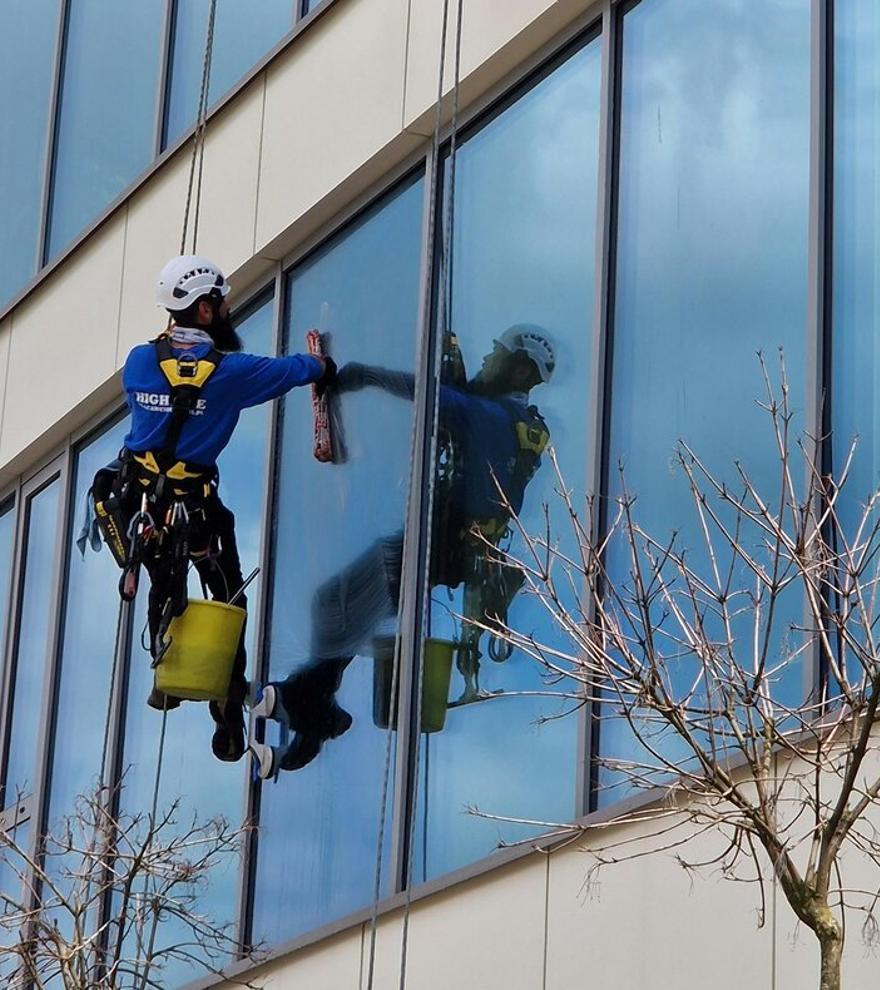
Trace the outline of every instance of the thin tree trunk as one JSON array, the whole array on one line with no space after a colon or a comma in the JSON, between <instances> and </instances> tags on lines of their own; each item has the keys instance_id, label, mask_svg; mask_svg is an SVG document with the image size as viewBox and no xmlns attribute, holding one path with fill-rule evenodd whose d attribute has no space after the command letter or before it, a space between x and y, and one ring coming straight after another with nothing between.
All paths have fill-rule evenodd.
<instances>
[{"instance_id":1,"label":"thin tree trunk","mask_svg":"<svg viewBox=\"0 0 880 990\"><path fill-rule=\"evenodd\" d=\"M821 975L820 990L841 990L841 974L842 940L839 932L819 939L821 955Z\"/></svg>"}]
</instances>

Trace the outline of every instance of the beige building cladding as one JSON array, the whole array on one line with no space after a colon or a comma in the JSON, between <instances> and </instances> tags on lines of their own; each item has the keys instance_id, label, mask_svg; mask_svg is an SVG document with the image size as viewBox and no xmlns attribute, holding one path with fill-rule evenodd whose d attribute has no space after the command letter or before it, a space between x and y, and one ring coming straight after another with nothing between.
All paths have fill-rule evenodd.
<instances>
[{"instance_id":1,"label":"beige building cladding","mask_svg":"<svg viewBox=\"0 0 880 990\"><path fill-rule=\"evenodd\" d=\"M344 408L350 461L338 472L310 462L310 412L303 393L246 422L222 484L238 517L244 569L264 567L250 610L251 677L280 677L308 657L315 611L337 572L376 544L401 557L403 599L365 637L398 638L413 698L420 636L461 639L462 592L425 579L433 471L429 438L436 366L432 330L445 319L457 334L472 374L509 324L535 324L554 343L556 371L532 391L570 486L615 496L619 461L656 534L687 524L671 451L681 435L723 465L751 455L758 482L773 478L773 454L752 398L761 390L755 351L784 347L799 431L864 437L853 482L866 494L877 482L878 217L880 12L865 0L462 0L459 90L454 86L458 3L441 0L324 0L292 18L291 29L212 106L207 126L197 248L226 271L246 345L267 353L302 351L307 326L330 330L334 357L414 372L414 406L387 398ZM766 919L756 885L727 881L714 866L693 875L666 849L590 873L599 844L631 837L640 853L663 843L646 824L612 824L596 832L556 834L566 823L610 823L636 800L601 766L598 754L632 756L625 730L586 710L521 651L495 665L482 641L481 695L448 711L442 732L419 735L411 703L389 745L375 715L373 658L358 654L339 691L356 724L304 770L252 782L249 766L212 763L201 705L167 717L171 752L162 799L185 794L194 811L253 817L260 826L242 861L219 871L207 903L247 939L265 942L266 962L231 962L230 974L272 987L387 988L445 989L564 990L601 985L619 988L816 987L819 950L767 873ZM51 823L65 808L98 769L105 704L112 711L111 772L130 766L126 794L148 795L161 717L142 706L148 657L132 645L110 689L117 602L112 561L80 563L74 545L88 475L123 437L121 370L129 349L163 329L154 278L178 246L190 168L191 126L79 234L0 304L0 528L7 601L2 717L7 812L21 790L30 822ZM844 986L874 987L880 970L854 915L847 933ZM556 486L546 456L523 496L528 526L538 525ZM167 986L234 986L186 967L170 971ZM689 860L712 860L725 841L710 829L687 848ZM510 619L549 637L548 622L518 597ZM449 8L440 125L435 136L443 9ZM455 670L449 701L467 700L468 679ZM95 694L67 682L79 662ZM444 265L444 227L451 223L452 264ZM63 761L91 733L75 768ZM457 163L453 214L449 198L450 162ZM167 0L168 41L179 0ZM374 898L377 847L384 867ZM608 566L625 581L621 556ZM390 789L380 826L382 784Z\"/></svg>"}]
</instances>

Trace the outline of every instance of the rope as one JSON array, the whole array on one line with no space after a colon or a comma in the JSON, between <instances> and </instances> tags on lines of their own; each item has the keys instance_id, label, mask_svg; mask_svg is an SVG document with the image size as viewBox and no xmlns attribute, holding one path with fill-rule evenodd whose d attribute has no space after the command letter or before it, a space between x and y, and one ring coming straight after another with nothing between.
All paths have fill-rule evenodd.
<instances>
[{"instance_id":1,"label":"rope","mask_svg":"<svg viewBox=\"0 0 880 990\"><path fill-rule=\"evenodd\" d=\"M101 766L99 776L99 785L103 788L105 784L106 765L108 754L110 732L116 683L118 674L119 659L122 651L122 639L125 635L128 602L120 601L114 645L114 651L104 728Z\"/></svg>"},{"instance_id":2,"label":"rope","mask_svg":"<svg viewBox=\"0 0 880 990\"><path fill-rule=\"evenodd\" d=\"M438 332L435 336L434 372L435 380L431 440L430 465L435 465L437 460L440 388L439 378L444 343L449 329L452 295L451 272L451 253L454 216L455 186L462 36L463 0L458 0L457 13L453 103L449 160L450 182L448 195L441 277L446 280L442 286L443 309L438 321ZM424 644L429 631L430 595L431 539L426 542L425 577L422 592L422 606L416 698L415 732L417 741L421 739L421 705L424 677ZM412 892L412 874L417 816L414 812L411 816L407 849L405 881L405 897L399 981L400 990L405 989L408 954L408 939ZM414 761L412 789L412 808L417 808L420 759ZM433 519L435 486L432 478L428 488L427 520Z\"/></svg>"},{"instance_id":3,"label":"rope","mask_svg":"<svg viewBox=\"0 0 880 990\"><path fill-rule=\"evenodd\" d=\"M400 661L400 636L395 643L389 711L389 723L386 735L385 756L379 827L377 837L373 897L370 922L370 941L366 990L373 990L374 984L378 919L378 906L381 894L381 879L392 753L393 730L399 713L398 692ZM432 153L429 186L429 211L427 227L427 269L429 273L433 271L435 251L437 197L443 87L446 58L446 41L449 12L449 0L444 0L442 19L438 88L435 119L432 141ZM418 443L418 419L414 414L411 438L411 465L415 465ZM427 292L425 302L424 325L429 325L431 314L431 294ZM409 880L409 865L406 879L407 885Z\"/></svg>"},{"instance_id":4,"label":"rope","mask_svg":"<svg viewBox=\"0 0 880 990\"><path fill-rule=\"evenodd\" d=\"M193 189L195 184L195 209L193 224L192 253L196 252L203 169L205 140L207 125L207 117L208 95L212 60L216 11L216 0L211 0L207 28L196 126L193 137L192 151L179 254L185 254L190 212L193 201ZM195 183L197 160L198 160L198 183Z\"/></svg>"}]
</instances>

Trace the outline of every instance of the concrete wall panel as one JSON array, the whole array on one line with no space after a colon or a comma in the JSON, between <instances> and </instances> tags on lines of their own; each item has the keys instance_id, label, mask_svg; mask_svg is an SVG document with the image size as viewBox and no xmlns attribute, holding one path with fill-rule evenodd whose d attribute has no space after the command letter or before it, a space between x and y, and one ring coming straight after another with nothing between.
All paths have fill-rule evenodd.
<instances>
[{"instance_id":1,"label":"concrete wall panel","mask_svg":"<svg viewBox=\"0 0 880 990\"><path fill-rule=\"evenodd\" d=\"M164 328L167 314L156 305L155 294L156 279L163 264L179 250L189 162L188 155L178 154L152 181L131 200L129 206L122 297L120 311L120 329L115 356L115 366L121 367L130 348L154 336Z\"/></svg>"},{"instance_id":2,"label":"concrete wall panel","mask_svg":"<svg viewBox=\"0 0 880 990\"><path fill-rule=\"evenodd\" d=\"M362 931L359 927L351 931L324 941L319 945L306 948L291 956L250 971L242 978L265 990L292 990L296 988L313 988L317 990L357 990L360 978ZM233 990L243 984L229 982L212 985L218 990Z\"/></svg>"},{"instance_id":3,"label":"concrete wall panel","mask_svg":"<svg viewBox=\"0 0 880 990\"><path fill-rule=\"evenodd\" d=\"M294 56L268 68L257 228L257 250L264 248L307 211L401 135L407 23L407 0L352 0L331 11L301 39ZM398 161L419 142L403 143L397 155Z\"/></svg>"},{"instance_id":4,"label":"concrete wall panel","mask_svg":"<svg viewBox=\"0 0 880 990\"><path fill-rule=\"evenodd\" d=\"M588 883L588 873L595 859L588 853L571 846L551 855L548 907L548 964L545 990L566 990L600 984L622 990L702 990L709 985L715 990L739 990L745 986L770 990L772 969L772 914L764 928L758 929L756 909L761 901L756 885L726 881L709 868L693 878L676 862L673 854L661 852L602 868L600 874ZM727 845L718 835L697 839L681 853L693 861L709 860ZM589 836L585 844L618 841L639 836L636 829L629 825ZM618 847L616 855L630 855L647 848L647 842ZM653 840L656 845L664 845L670 835Z\"/></svg>"},{"instance_id":5,"label":"concrete wall panel","mask_svg":"<svg viewBox=\"0 0 880 990\"><path fill-rule=\"evenodd\" d=\"M473 988L504 988L508 990L537 990L543 983L547 863L544 857L537 855L411 905L407 951L407 986L424 990L446 990L450 987ZM402 915L398 913L379 924L374 987L397 987L399 980L401 949ZM365 926L363 990L365 990L369 947L369 926Z\"/></svg>"},{"instance_id":6,"label":"concrete wall panel","mask_svg":"<svg viewBox=\"0 0 880 990\"><path fill-rule=\"evenodd\" d=\"M207 133L198 239L198 251L211 257L229 273L236 269L254 254L254 239L262 123L264 78L262 75L216 119L211 121Z\"/></svg>"},{"instance_id":7,"label":"concrete wall panel","mask_svg":"<svg viewBox=\"0 0 880 990\"><path fill-rule=\"evenodd\" d=\"M43 434L51 434L75 407L93 394L114 375L126 220L124 210L100 229L53 277L51 287L33 294L13 314L4 418L0 435L0 463L5 464Z\"/></svg>"}]
</instances>

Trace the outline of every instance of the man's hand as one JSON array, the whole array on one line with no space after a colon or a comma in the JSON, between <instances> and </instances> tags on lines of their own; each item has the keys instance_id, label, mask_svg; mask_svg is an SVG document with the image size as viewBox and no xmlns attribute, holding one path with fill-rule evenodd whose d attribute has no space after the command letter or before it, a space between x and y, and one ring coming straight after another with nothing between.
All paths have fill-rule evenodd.
<instances>
[{"instance_id":1,"label":"man's hand","mask_svg":"<svg viewBox=\"0 0 880 990\"><path fill-rule=\"evenodd\" d=\"M329 356L325 356L321 358L323 365L323 371L321 377L315 381L315 385L318 396L323 396L328 387L334 386L337 381L337 366L333 359Z\"/></svg>"}]
</instances>

